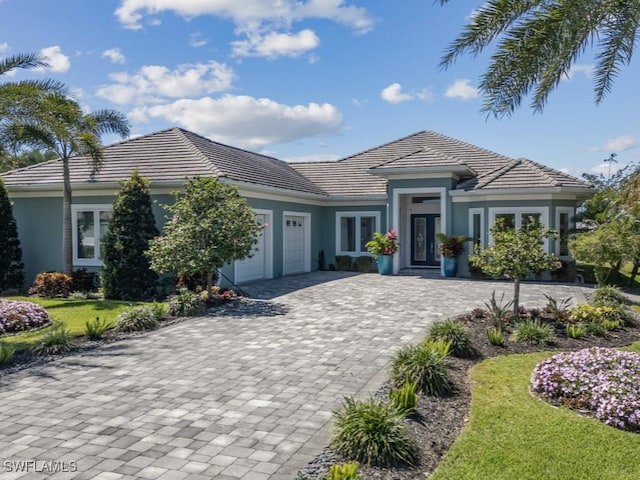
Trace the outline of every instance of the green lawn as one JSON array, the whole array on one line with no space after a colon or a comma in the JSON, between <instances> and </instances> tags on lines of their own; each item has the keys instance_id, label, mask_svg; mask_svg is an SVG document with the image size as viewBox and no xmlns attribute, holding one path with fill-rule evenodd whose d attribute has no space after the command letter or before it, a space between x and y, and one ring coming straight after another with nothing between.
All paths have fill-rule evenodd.
<instances>
[{"instance_id":1,"label":"green lawn","mask_svg":"<svg viewBox=\"0 0 640 480\"><path fill-rule=\"evenodd\" d=\"M624 287L629 287L635 289L640 288L640 275L635 279L632 285L630 283L631 273L634 266L630 263L624 263L619 272L613 272L610 278L608 278L607 283ZM578 264L577 268L583 276L585 283L596 283L594 272L594 265L584 264Z\"/></svg>"},{"instance_id":2,"label":"green lawn","mask_svg":"<svg viewBox=\"0 0 640 480\"><path fill-rule=\"evenodd\" d=\"M513 355L494 358L478 364L471 370L472 400L470 421L434 474L432 480L521 479L534 480L621 479L640 479L640 464L637 460L640 449L640 435L621 431L575 413L565 408L556 408L530 395L529 384L532 370L539 361L552 354L543 352L523 355ZM640 353L640 341L630 348Z\"/></svg>"},{"instance_id":3,"label":"green lawn","mask_svg":"<svg viewBox=\"0 0 640 480\"><path fill-rule=\"evenodd\" d=\"M114 322L121 311L130 306L144 304L140 302L128 302L99 300L67 299L54 299L34 297L10 297L6 299L29 301L45 307L52 319L64 324L74 335L83 335L86 321L97 317ZM34 345L39 339L50 327L44 329L2 338L5 342L13 344L17 351L27 349Z\"/></svg>"}]
</instances>

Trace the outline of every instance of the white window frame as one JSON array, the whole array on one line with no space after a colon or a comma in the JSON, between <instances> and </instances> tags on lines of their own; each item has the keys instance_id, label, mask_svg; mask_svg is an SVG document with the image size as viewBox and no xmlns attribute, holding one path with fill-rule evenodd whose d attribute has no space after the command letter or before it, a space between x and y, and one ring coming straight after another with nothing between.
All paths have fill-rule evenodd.
<instances>
[{"instance_id":1,"label":"white window frame","mask_svg":"<svg viewBox=\"0 0 640 480\"><path fill-rule=\"evenodd\" d=\"M112 204L72 204L72 238L73 260L74 266L88 266L101 267L104 265L100 257L100 227L99 216L100 212L112 212L113 208ZM78 250L78 212L92 212L94 216L94 237L96 241L94 245L94 258L78 258L77 254Z\"/></svg>"},{"instance_id":2,"label":"white window frame","mask_svg":"<svg viewBox=\"0 0 640 480\"><path fill-rule=\"evenodd\" d=\"M474 215L480 215L480 248L485 248L485 240L486 236L485 227L485 208L470 208L469 212L468 236L472 239L469 242L469 252L472 253L475 246L473 243L473 239Z\"/></svg>"},{"instance_id":3,"label":"white window frame","mask_svg":"<svg viewBox=\"0 0 640 480\"><path fill-rule=\"evenodd\" d=\"M496 216L502 214L515 214L515 227L516 229L521 227L521 219L523 213L529 213L540 214L542 226L548 228L549 226L549 207L533 206L529 207L489 207L489 218L491 228L495 224ZM549 252L549 243L548 239L544 239L544 247L545 251ZM493 242L492 236L490 235L489 243Z\"/></svg>"},{"instance_id":4,"label":"white window frame","mask_svg":"<svg viewBox=\"0 0 640 480\"><path fill-rule=\"evenodd\" d=\"M555 251L558 258L565 259L570 259L571 257L570 253L567 255L560 255L560 216L564 213L568 214L568 233L575 228L575 209L572 207L556 207L555 212L555 229L558 234L558 238L555 242Z\"/></svg>"},{"instance_id":5,"label":"white window frame","mask_svg":"<svg viewBox=\"0 0 640 480\"><path fill-rule=\"evenodd\" d=\"M363 217L374 217L376 224L375 231L381 231L381 215L379 211L341 211L336 213L336 232L335 236L336 244L336 255L365 256L369 256L372 254L366 250L362 251L345 251L341 250L341 222L342 218L347 218L351 217L355 218L355 224L356 228L355 232L356 240L356 246L359 246L361 235L361 224L360 219Z\"/></svg>"}]
</instances>

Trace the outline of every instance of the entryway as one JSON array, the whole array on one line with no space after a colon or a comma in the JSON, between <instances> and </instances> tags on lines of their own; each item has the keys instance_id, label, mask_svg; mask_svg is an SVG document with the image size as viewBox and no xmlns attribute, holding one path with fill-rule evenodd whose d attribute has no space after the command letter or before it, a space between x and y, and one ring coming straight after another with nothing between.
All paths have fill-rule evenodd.
<instances>
[{"instance_id":1,"label":"entryway","mask_svg":"<svg viewBox=\"0 0 640 480\"><path fill-rule=\"evenodd\" d=\"M411 230L411 251L410 262L411 266L415 266L436 267L440 266L440 249L438 240L435 234L440 233L441 229L440 214L410 214Z\"/></svg>"}]
</instances>

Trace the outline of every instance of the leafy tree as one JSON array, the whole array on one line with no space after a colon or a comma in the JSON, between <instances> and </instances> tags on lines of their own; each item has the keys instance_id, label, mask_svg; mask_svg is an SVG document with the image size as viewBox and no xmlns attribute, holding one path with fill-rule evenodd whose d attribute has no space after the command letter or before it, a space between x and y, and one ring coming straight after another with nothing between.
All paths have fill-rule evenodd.
<instances>
[{"instance_id":1,"label":"leafy tree","mask_svg":"<svg viewBox=\"0 0 640 480\"><path fill-rule=\"evenodd\" d=\"M36 149L19 152L12 155L0 153L0 172L4 172L15 169L33 165L57 158L56 154L52 152L43 152Z\"/></svg>"},{"instance_id":2,"label":"leafy tree","mask_svg":"<svg viewBox=\"0 0 640 480\"><path fill-rule=\"evenodd\" d=\"M50 95L41 99L37 116L13 122L8 132L9 137L14 144L25 145L48 151L54 152L63 165L63 271L69 275L72 271L72 221L71 217L72 191L70 175L70 158L76 156L86 157L92 166L92 178L103 164L103 152L101 136L105 134L116 134L123 138L127 137L130 132L129 122L122 113L107 109L85 114L78 103L69 97L57 95Z\"/></svg>"},{"instance_id":3,"label":"leafy tree","mask_svg":"<svg viewBox=\"0 0 640 480\"><path fill-rule=\"evenodd\" d=\"M248 257L262 228L256 221L254 212L239 194L236 187L222 184L217 179L205 177L195 177L186 183L184 193L174 193L176 200L173 205L163 205L172 214L163 228L164 235L151 241L148 253L151 260L151 268L159 274L174 271L179 275L191 275L200 274L207 278L207 289L211 291L213 272L228 262Z\"/></svg>"},{"instance_id":4,"label":"leafy tree","mask_svg":"<svg viewBox=\"0 0 640 480\"><path fill-rule=\"evenodd\" d=\"M518 314L520 286L522 280L539 273L544 270L555 270L558 266L558 260L554 255L544 251L544 238L555 238L555 232L543 228L535 223L528 224L516 229L506 227L500 218L490 230L493 238L493 245L470 256L469 260L473 266L494 277L506 276L514 281L514 298L513 305L515 318Z\"/></svg>"},{"instance_id":5,"label":"leafy tree","mask_svg":"<svg viewBox=\"0 0 640 480\"><path fill-rule=\"evenodd\" d=\"M3 225L0 229L0 292L10 289L22 289L24 282L24 278L22 258L22 253L15 220L13 216L12 207L3 181L0 177L0 225Z\"/></svg>"},{"instance_id":6,"label":"leafy tree","mask_svg":"<svg viewBox=\"0 0 640 480\"><path fill-rule=\"evenodd\" d=\"M150 268L149 259L143 254L149 248L149 241L158 235L149 190L149 182L140 176L138 171L134 170L129 180L123 184L116 197L111 220L104 238L104 247L102 277L102 285L105 298L120 300L137 300L148 298L157 276Z\"/></svg>"},{"instance_id":7,"label":"leafy tree","mask_svg":"<svg viewBox=\"0 0 640 480\"><path fill-rule=\"evenodd\" d=\"M595 46L594 92L597 105L612 88L613 82L621 67L630 63L640 24L640 0L609 1L595 0L488 0L474 12L462 32L452 43L441 60L441 66L448 67L462 54L476 56L491 44L497 41L496 51L486 72L481 78L480 87L486 98L482 110L498 117L512 114L525 96L532 92L531 107L537 112L542 111L550 93L569 72L571 67L585 50ZM450 0L439 0L443 4Z\"/></svg>"},{"instance_id":8,"label":"leafy tree","mask_svg":"<svg viewBox=\"0 0 640 480\"><path fill-rule=\"evenodd\" d=\"M638 249L639 238L637 224L627 220L617 219L605 223L594 229L577 235L569 244L572 255L577 261L595 265L595 273L597 284L606 284L613 272L618 270L621 263L626 260L633 260Z\"/></svg>"}]
</instances>

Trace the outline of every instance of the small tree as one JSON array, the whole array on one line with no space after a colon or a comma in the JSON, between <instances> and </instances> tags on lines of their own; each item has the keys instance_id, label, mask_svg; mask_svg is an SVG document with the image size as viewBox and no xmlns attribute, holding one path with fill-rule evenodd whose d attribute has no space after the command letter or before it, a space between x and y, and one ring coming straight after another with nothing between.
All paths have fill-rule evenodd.
<instances>
[{"instance_id":1,"label":"small tree","mask_svg":"<svg viewBox=\"0 0 640 480\"><path fill-rule=\"evenodd\" d=\"M535 223L524 225L517 229L507 228L500 219L490 230L493 237L493 246L478 252L469 258L472 265L479 268L484 272L494 277L506 276L514 281L514 299L513 303L514 317L518 316L520 285L521 281L544 270L555 270L558 266L558 258L544 251L544 238L555 238L555 232L545 229Z\"/></svg>"},{"instance_id":2,"label":"small tree","mask_svg":"<svg viewBox=\"0 0 640 480\"><path fill-rule=\"evenodd\" d=\"M148 181L140 176L135 169L130 178L117 194L113 209L113 215L104 239L104 267L102 271L102 283L105 299L138 300L147 297L157 278L156 274L150 267L150 261L144 254L149 247L149 241L158 235L158 231L153 213Z\"/></svg>"},{"instance_id":3,"label":"small tree","mask_svg":"<svg viewBox=\"0 0 640 480\"><path fill-rule=\"evenodd\" d=\"M147 254L151 260L151 268L159 274L174 271L179 275L189 275L200 274L207 279L207 290L211 291L213 273L227 262L243 259L250 255L256 240L262 228L256 221L254 212L239 194L236 187L222 184L217 179L205 177L195 177L187 182L184 194L174 193L176 200L173 205L163 205L172 214L163 228L164 235L151 241Z\"/></svg>"},{"instance_id":4,"label":"small tree","mask_svg":"<svg viewBox=\"0 0 640 480\"><path fill-rule=\"evenodd\" d=\"M24 282L24 278L22 258L22 252L18 235L16 222L13 216L12 206L3 180L0 177L0 287L0 292L10 289L22 289Z\"/></svg>"}]
</instances>

